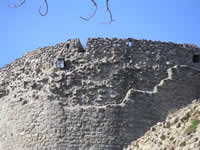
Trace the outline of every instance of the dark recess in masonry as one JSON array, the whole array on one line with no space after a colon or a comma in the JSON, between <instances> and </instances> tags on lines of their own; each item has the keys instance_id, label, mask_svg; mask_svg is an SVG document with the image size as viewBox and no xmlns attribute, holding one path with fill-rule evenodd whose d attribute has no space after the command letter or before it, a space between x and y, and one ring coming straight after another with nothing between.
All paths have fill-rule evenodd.
<instances>
[{"instance_id":1,"label":"dark recess in masonry","mask_svg":"<svg viewBox=\"0 0 200 150\"><path fill-rule=\"evenodd\" d=\"M22 105L24 105L28 103L26 100L22 102Z\"/></svg>"},{"instance_id":2,"label":"dark recess in masonry","mask_svg":"<svg viewBox=\"0 0 200 150\"><path fill-rule=\"evenodd\" d=\"M200 63L200 55L194 55L193 58L193 63Z\"/></svg>"},{"instance_id":3,"label":"dark recess in masonry","mask_svg":"<svg viewBox=\"0 0 200 150\"><path fill-rule=\"evenodd\" d=\"M68 45L67 43L66 48L69 49L70 45L69 43Z\"/></svg>"},{"instance_id":4,"label":"dark recess in masonry","mask_svg":"<svg viewBox=\"0 0 200 150\"><path fill-rule=\"evenodd\" d=\"M64 69L65 67L65 62L64 58L57 58L56 65L57 68Z\"/></svg>"}]
</instances>

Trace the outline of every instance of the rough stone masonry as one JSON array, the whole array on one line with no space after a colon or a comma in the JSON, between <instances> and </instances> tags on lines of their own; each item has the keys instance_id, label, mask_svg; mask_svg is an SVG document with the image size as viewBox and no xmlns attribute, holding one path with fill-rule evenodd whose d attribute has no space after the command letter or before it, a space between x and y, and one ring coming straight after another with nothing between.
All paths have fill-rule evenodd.
<instances>
[{"instance_id":1,"label":"rough stone masonry","mask_svg":"<svg viewBox=\"0 0 200 150\"><path fill-rule=\"evenodd\" d=\"M81 46L80 40L76 39L71 39L63 43L52 46L37 49L27 53L21 58L16 60L0 69L0 150L122 150L128 146L132 141L142 136L148 129L159 121L164 121L169 109L180 108L190 103L195 99L200 97L200 48L193 45L185 44L179 44L147 40L123 39L94 38L88 39L86 49Z\"/></svg>"}]
</instances>

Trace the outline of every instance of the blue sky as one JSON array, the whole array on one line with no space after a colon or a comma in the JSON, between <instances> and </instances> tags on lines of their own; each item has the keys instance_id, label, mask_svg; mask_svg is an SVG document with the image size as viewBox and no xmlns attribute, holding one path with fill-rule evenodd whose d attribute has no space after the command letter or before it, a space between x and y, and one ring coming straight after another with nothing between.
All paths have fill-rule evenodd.
<instances>
[{"instance_id":1,"label":"blue sky","mask_svg":"<svg viewBox=\"0 0 200 150\"><path fill-rule=\"evenodd\" d=\"M111 24L99 24L108 20L109 17L105 10L105 0L96 0L99 6L96 16L89 22L86 22L80 19L80 16L86 17L93 11L92 3L88 0L48 0L49 6L49 12L47 16L41 17L38 12L38 9L41 3L41 0L28 0L22 7L15 9L8 7L9 1L7 0L2 0L0 7L0 67L11 62L15 59L21 57L26 52L41 47L54 45L60 42L63 42L70 38L80 38L83 44L85 43L88 37L108 37L127 38L129 37L139 39L157 40L164 41L169 41L179 43L188 43L200 46L200 42L199 38L200 34L200 0L165 0L167 1L159 0L151 0L153 1L145 0L110 0L110 8L113 14L113 17L116 21ZM10 0L10 4L14 4L18 0Z\"/></svg>"}]
</instances>

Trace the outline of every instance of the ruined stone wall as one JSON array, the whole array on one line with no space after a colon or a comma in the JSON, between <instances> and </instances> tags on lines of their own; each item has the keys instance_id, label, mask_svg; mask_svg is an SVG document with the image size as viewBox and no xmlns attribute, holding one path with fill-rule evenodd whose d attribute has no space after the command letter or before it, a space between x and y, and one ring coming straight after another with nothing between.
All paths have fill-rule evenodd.
<instances>
[{"instance_id":1,"label":"ruined stone wall","mask_svg":"<svg viewBox=\"0 0 200 150\"><path fill-rule=\"evenodd\" d=\"M24 105L18 105L16 106L10 103L7 106L5 102L1 102L2 105L0 107L1 115L0 126L1 124L0 133L0 148L3 150L64 150L98 150L111 149L120 150L123 144L120 140L121 140L120 131L121 127L121 119L120 107L111 106L103 107L102 106L98 107L93 106L87 107L64 107L58 103L55 102L49 103L48 100L43 100L37 101L37 100Z\"/></svg>"},{"instance_id":2,"label":"ruined stone wall","mask_svg":"<svg viewBox=\"0 0 200 150\"><path fill-rule=\"evenodd\" d=\"M199 53L200 49L191 45L169 43L130 39L98 39L89 39L85 50L83 49L79 40L70 40L64 43L57 44L56 46L41 48L26 54L21 58L6 66L0 70L0 139L0 149L7 150L116 150L121 150L127 146L131 141L138 138L153 125L157 122L164 119L168 110L174 108L179 108L189 103L194 99L199 97L200 90L199 78L200 74L197 65L192 62L193 55ZM65 58L65 69L59 69L55 67L56 60L60 57ZM127 45L130 40L132 42L132 46Z\"/></svg>"},{"instance_id":3,"label":"ruined stone wall","mask_svg":"<svg viewBox=\"0 0 200 150\"><path fill-rule=\"evenodd\" d=\"M198 69L187 66L176 66L168 69L168 77L160 81L160 83L154 87L155 88L151 91L131 90L128 98L125 98L124 102L126 106L126 109L123 109L123 123L127 126L123 132L123 137L125 138L124 142L125 148L129 144L130 140L135 140L143 135L146 131L150 129L150 127L154 125L158 122L165 121L166 117L170 111L177 110L191 103L195 99L200 97L200 82L198 82L200 75L200 70Z\"/></svg>"},{"instance_id":4,"label":"ruined stone wall","mask_svg":"<svg viewBox=\"0 0 200 150\"><path fill-rule=\"evenodd\" d=\"M23 80L24 83L20 82L13 86L15 88L25 86L30 87L33 83L37 89L38 88L49 89L49 96L61 100L67 104L64 105L94 105L119 104L126 94L127 91L131 88L142 90L150 90L163 79L167 77L167 69L176 65L195 65L192 61L194 54L199 53L199 48L192 46L181 44L148 41L146 40L124 39L104 39L99 38L95 39L89 39L85 51L81 46L79 40L70 40L64 43L57 44L56 46L40 48L35 51L30 52L20 59L17 60L1 70L2 85L14 84L12 82L8 83L7 82L12 81L16 84L17 80ZM65 62L66 68L63 70L59 70L55 68L55 62L57 58L61 56L65 58ZM128 46L128 41L131 41L132 46ZM47 82L47 84L43 84L43 82Z\"/></svg>"}]
</instances>

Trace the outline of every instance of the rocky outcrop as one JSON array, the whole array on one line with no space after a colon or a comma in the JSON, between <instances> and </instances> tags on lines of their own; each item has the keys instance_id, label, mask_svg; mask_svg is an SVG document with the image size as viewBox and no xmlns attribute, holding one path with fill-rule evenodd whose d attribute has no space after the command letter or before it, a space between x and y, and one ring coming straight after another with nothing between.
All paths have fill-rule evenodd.
<instances>
[{"instance_id":1,"label":"rocky outcrop","mask_svg":"<svg viewBox=\"0 0 200 150\"><path fill-rule=\"evenodd\" d=\"M126 148L123 150L152 150L150 149L159 150L199 150L200 148L200 136L199 138L200 132L200 100L196 100L191 104L186 107L179 110L173 109L169 110L169 112L167 118L164 122L159 122L148 131L145 134L145 135L133 142Z\"/></svg>"},{"instance_id":2,"label":"rocky outcrop","mask_svg":"<svg viewBox=\"0 0 200 150\"><path fill-rule=\"evenodd\" d=\"M106 39L98 38L96 39L89 39L85 50L81 45L79 39L69 40L65 43L61 43L54 46L41 48L26 54L23 57L0 69L0 142L0 149L7 150L106 150L121 150L126 147L134 140L140 137L154 125L160 121L164 121L167 115L168 110L174 108L180 108L189 104L195 99L199 97L200 90L199 75L200 77L199 64L193 61L193 56L198 54L200 48L183 44L179 44L130 39ZM57 63L58 60L62 62Z\"/></svg>"}]
</instances>

